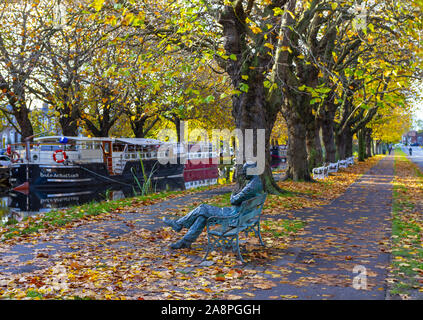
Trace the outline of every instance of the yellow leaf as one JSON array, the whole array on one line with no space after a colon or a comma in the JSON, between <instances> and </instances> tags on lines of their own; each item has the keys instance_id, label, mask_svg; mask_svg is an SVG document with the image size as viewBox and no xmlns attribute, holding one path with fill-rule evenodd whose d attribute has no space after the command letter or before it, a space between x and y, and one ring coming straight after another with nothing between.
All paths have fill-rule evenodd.
<instances>
[{"instance_id":1,"label":"yellow leaf","mask_svg":"<svg viewBox=\"0 0 423 320\"><path fill-rule=\"evenodd\" d=\"M265 43L264 46L270 48L272 51L274 48L274 46L270 43Z\"/></svg>"},{"instance_id":2,"label":"yellow leaf","mask_svg":"<svg viewBox=\"0 0 423 320\"><path fill-rule=\"evenodd\" d=\"M292 51L290 47L286 46L282 46L281 49L283 51L287 51L291 53L292 53Z\"/></svg>"},{"instance_id":3,"label":"yellow leaf","mask_svg":"<svg viewBox=\"0 0 423 320\"><path fill-rule=\"evenodd\" d=\"M256 34L261 33L262 31L259 27L255 26L253 26L249 28L254 32L252 33Z\"/></svg>"},{"instance_id":4,"label":"yellow leaf","mask_svg":"<svg viewBox=\"0 0 423 320\"><path fill-rule=\"evenodd\" d=\"M92 7L97 11L98 11L102 8L105 1L106 0L94 0L92 4Z\"/></svg>"}]
</instances>

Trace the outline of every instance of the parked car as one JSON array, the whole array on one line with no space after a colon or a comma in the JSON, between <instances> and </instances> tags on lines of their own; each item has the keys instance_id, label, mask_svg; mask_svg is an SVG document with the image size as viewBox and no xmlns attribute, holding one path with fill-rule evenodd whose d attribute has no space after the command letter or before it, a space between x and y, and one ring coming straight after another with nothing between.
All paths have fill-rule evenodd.
<instances>
[{"instance_id":1,"label":"parked car","mask_svg":"<svg viewBox=\"0 0 423 320\"><path fill-rule=\"evenodd\" d=\"M11 160L8 156L4 155L0 155L0 166L3 167L9 167L11 164Z\"/></svg>"},{"instance_id":2,"label":"parked car","mask_svg":"<svg viewBox=\"0 0 423 320\"><path fill-rule=\"evenodd\" d=\"M414 143L410 144L410 146L419 146L419 144L417 143Z\"/></svg>"}]
</instances>

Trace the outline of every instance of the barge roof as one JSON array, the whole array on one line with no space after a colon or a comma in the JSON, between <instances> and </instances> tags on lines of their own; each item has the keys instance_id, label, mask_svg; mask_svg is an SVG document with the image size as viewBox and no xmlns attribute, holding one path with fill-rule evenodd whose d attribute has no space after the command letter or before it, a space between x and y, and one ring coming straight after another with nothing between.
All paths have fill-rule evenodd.
<instances>
[{"instance_id":1,"label":"barge roof","mask_svg":"<svg viewBox=\"0 0 423 320\"><path fill-rule=\"evenodd\" d=\"M136 145L158 145L165 143L157 139L143 138L120 138L98 137L81 137L65 136L68 140L79 141L109 141L115 143L122 143ZM62 136L48 136L44 137L40 137L34 138L34 141L56 141L54 140L60 141L58 140L65 137Z\"/></svg>"}]
</instances>

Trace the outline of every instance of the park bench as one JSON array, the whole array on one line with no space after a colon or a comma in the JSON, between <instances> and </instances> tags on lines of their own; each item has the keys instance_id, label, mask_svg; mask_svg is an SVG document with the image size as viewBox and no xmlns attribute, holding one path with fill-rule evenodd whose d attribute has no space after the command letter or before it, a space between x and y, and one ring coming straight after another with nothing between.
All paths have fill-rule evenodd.
<instances>
[{"instance_id":1,"label":"park bench","mask_svg":"<svg viewBox=\"0 0 423 320\"><path fill-rule=\"evenodd\" d=\"M346 160L349 166L350 165L354 165L354 156L347 158Z\"/></svg>"},{"instance_id":2,"label":"park bench","mask_svg":"<svg viewBox=\"0 0 423 320\"><path fill-rule=\"evenodd\" d=\"M339 160L338 163L338 167L341 168L347 168L348 166L348 164L346 160Z\"/></svg>"},{"instance_id":3,"label":"park bench","mask_svg":"<svg viewBox=\"0 0 423 320\"><path fill-rule=\"evenodd\" d=\"M323 167L313 168L312 172L313 176L313 179L323 179L327 177L328 177L328 167L326 166L321 166Z\"/></svg>"},{"instance_id":4,"label":"park bench","mask_svg":"<svg viewBox=\"0 0 423 320\"><path fill-rule=\"evenodd\" d=\"M207 219L207 234L208 240L207 251L203 259L203 261L207 259L208 254L216 248L228 249L231 248L238 256L241 261L245 262L240 252L239 243L239 234L244 231L247 237L250 231L254 231L254 234L259 238L261 245L265 246L261 238L260 227L260 219L263 207L267 194L265 193L242 202L239 212L235 215L226 217L214 216Z\"/></svg>"},{"instance_id":5,"label":"park bench","mask_svg":"<svg viewBox=\"0 0 423 320\"><path fill-rule=\"evenodd\" d=\"M329 163L328 168L328 173L338 172L339 166L338 162L334 163Z\"/></svg>"}]
</instances>

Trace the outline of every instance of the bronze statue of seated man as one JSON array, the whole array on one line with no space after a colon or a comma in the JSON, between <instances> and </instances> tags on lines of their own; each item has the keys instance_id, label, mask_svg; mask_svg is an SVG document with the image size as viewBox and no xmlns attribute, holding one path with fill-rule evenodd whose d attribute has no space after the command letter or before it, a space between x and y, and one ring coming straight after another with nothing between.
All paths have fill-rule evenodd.
<instances>
[{"instance_id":1,"label":"bronze statue of seated man","mask_svg":"<svg viewBox=\"0 0 423 320\"><path fill-rule=\"evenodd\" d=\"M235 194L232 194L230 199L232 207L228 207L222 208L205 204L199 206L180 219L172 220L165 218L164 217L163 222L178 232L185 228L189 229L182 239L170 245L171 249L189 248L201 233L206 225L207 219L212 216L220 216L225 217L237 214L243 201L245 201L263 193L263 187L260 176L247 174L247 169L256 167L256 163L247 163L243 165L242 173L248 181L245 187Z\"/></svg>"}]
</instances>

